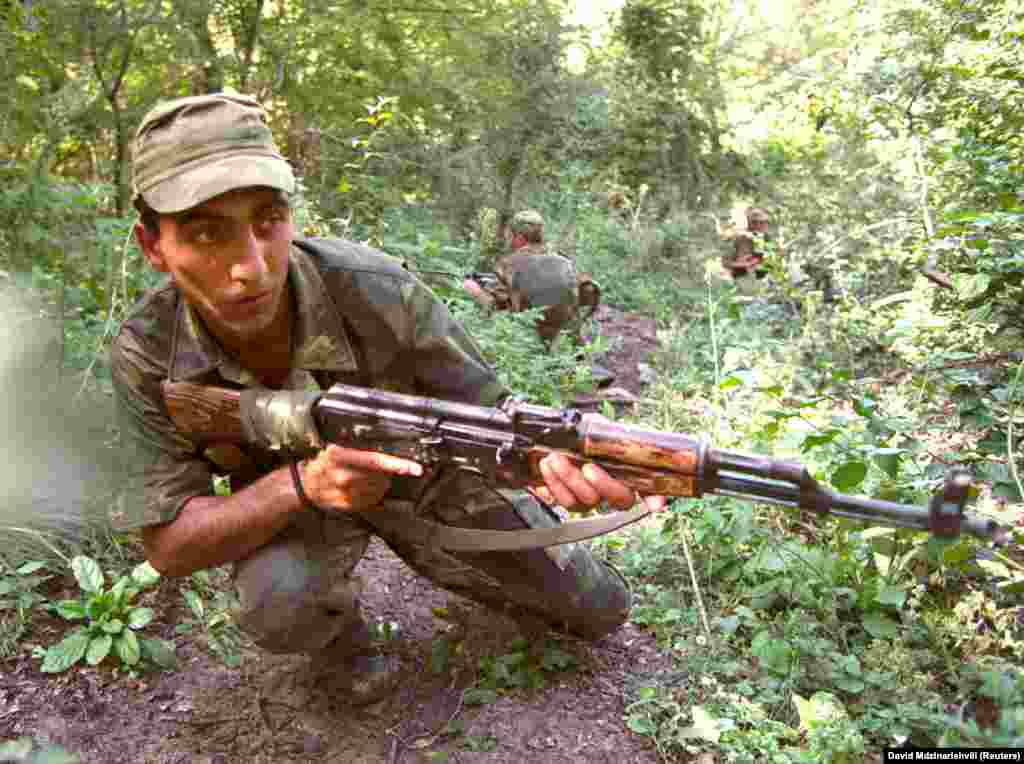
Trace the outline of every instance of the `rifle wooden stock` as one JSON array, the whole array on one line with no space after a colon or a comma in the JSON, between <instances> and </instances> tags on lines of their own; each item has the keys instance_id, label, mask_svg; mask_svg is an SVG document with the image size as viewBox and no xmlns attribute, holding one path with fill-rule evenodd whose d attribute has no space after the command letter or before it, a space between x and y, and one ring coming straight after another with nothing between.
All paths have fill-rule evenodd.
<instances>
[{"instance_id":1,"label":"rifle wooden stock","mask_svg":"<svg viewBox=\"0 0 1024 764\"><path fill-rule=\"evenodd\" d=\"M163 398L171 419L181 432L201 442L210 443L222 442L241 443L244 437L240 414L240 391L191 383L165 381L162 385Z\"/></svg>"}]
</instances>

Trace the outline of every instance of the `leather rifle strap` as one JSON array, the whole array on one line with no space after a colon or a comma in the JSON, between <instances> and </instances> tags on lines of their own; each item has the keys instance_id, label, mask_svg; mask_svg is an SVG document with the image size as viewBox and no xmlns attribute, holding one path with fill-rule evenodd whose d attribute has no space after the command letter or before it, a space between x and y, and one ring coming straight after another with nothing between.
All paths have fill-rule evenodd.
<instances>
[{"instance_id":1,"label":"leather rifle strap","mask_svg":"<svg viewBox=\"0 0 1024 764\"><path fill-rule=\"evenodd\" d=\"M541 548L585 540L611 532L644 518L654 510L643 508L578 520L567 521L551 528L515 530L510 531L461 528L443 524L417 517L410 508L401 508L395 503L386 502L380 509L361 512L360 516L373 526L402 535L406 539L429 548L439 548L454 552L515 551Z\"/></svg>"}]
</instances>

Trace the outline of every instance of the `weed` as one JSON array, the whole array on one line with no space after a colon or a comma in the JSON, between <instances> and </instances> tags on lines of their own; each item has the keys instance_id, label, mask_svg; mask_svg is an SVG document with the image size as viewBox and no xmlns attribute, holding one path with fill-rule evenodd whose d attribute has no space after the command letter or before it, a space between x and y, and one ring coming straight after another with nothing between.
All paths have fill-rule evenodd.
<instances>
[{"instance_id":1,"label":"weed","mask_svg":"<svg viewBox=\"0 0 1024 764\"><path fill-rule=\"evenodd\" d=\"M159 575L147 562L136 566L129 575L121 576L109 589L104 586L105 578L100 566L90 558L80 555L71 559L71 568L82 591L81 598L61 601L54 606L54 611L69 621L85 620L87 625L75 629L59 643L43 651L41 671L48 673L58 673L66 670L83 660L93 667L114 656L121 668L132 671L146 660L166 669L175 665L173 647L159 639L139 639L135 633L151 622L155 614L150 608L134 606L133 601L140 592L158 583Z\"/></svg>"},{"instance_id":2,"label":"weed","mask_svg":"<svg viewBox=\"0 0 1024 764\"><path fill-rule=\"evenodd\" d=\"M175 627L175 633L180 634L200 633L207 647L228 666L235 667L241 664L241 653L242 635L231 614L237 607L237 598L230 592L215 589L212 585L209 571L203 570L192 574L190 578L193 588L184 589L182 594L191 617L185 619Z\"/></svg>"},{"instance_id":3,"label":"weed","mask_svg":"<svg viewBox=\"0 0 1024 764\"><path fill-rule=\"evenodd\" d=\"M31 738L25 737L12 741L0 742L0 763L5 764L78 764L80 760L77 756L67 753L61 746L47 745L38 748Z\"/></svg>"}]
</instances>

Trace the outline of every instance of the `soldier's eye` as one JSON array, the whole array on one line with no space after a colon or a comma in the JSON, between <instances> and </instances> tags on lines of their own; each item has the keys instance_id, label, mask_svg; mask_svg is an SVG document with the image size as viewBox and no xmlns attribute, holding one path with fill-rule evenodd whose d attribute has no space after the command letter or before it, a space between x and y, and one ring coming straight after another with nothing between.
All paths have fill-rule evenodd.
<instances>
[{"instance_id":1,"label":"soldier's eye","mask_svg":"<svg viewBox=\"0 0 1024 764\"><path fill-rule=\"evenodd\" d=\"M193 230L191 237L195 243L203 245L215 243L219 237L219 232L215 226L203 226Z\"/></svg>"}]
</instances>

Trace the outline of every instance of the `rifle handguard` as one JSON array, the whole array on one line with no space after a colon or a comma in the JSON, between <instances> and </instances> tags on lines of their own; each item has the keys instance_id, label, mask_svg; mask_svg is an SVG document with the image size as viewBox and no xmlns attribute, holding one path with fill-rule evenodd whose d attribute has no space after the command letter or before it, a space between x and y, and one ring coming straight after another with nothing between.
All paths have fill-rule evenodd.
<instances>
[{"instance_id":1,"label":"rifle handguard","mask_svg":"<svg viewBox=\"0 0 1024 764\"><path fill-rule=\"evenodd\" d=\"M243 390L240 397L240 419L246 441L267 450L278 451L282 450L299 457L313 455L325 446L319 433L313 417L313 409L320 396L316 393L293 390L274 390L263 388Z\"/></svg>"}]
</instances>

